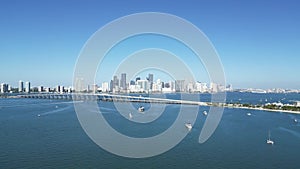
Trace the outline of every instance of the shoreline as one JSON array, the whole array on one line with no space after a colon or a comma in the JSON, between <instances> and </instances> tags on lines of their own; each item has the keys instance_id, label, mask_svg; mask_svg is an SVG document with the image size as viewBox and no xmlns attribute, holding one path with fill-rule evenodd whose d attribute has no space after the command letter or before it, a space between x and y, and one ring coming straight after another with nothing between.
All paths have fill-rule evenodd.
<instances>
[{"instance_id":1,"label":"shoreline","mask_svg":"<svg viewBox=\"0 0 300 169\"><path fill-rule=\"evenodd\" d=\"M271 109L261 108L245 107L228 106L227 106L225 106L223 107L230 108L241 109L254 110L265 111L272 112L283 113L296 114L300 114L300 111L283 110L277 109Z\"/></svg>"}]
</instances>

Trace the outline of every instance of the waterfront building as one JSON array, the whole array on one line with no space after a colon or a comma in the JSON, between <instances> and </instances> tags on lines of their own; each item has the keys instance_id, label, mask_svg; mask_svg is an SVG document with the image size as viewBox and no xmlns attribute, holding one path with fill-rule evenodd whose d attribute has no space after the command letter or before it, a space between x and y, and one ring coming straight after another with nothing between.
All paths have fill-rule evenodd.
<instances>
[{"instance_id":1,"label":"waterfront building","mask_svg":"<svg viewBox=\"0 0 300 169\"><path fill-rule=\"evenodd\" d=\"M92 87L92 91L93 93L97 93L98 91L98 85L96 84L91 85Z\"/></svg>"},{"instance_id":2,"label":"waterfront building","mask_svg":"<svg viewBox=\"0 0 300 169\"><path fill-rule=\"evenodd\" d=\"M30 82L28 80L25 84L25 91L26 93L30 93L31 85L30 87Z\"/></svg>"},{"instance_id":3,"label":"waterfront building","mask_svg":"<svg viewBox=\"0 0 300 169\"><path fill-rule=\"evenodd\" d=\"M126 90L127 89L126 84L126 73L122 73L121 76L120 82L120 86L121 90Z\"/></svg>"},{"instance_id":4,"label":"waterfront building","mask_svg":"<svg viewBox=\"0 0 300 169\"><path fill-rule=\"evenodd\" d=\"M19 82L19 86L18 90L19 92L23 92L24 90L24 86L23 81L20 80Z\"/></svg>"},{"instance_id":5,"label":"waterfront building","mask_svg":"<svg viewBox=\"0 0 300 169\"><path fill-rule=\"evenodd\" d=\"M60 85L57 85L55 91L57 92L55 93L60 93Z\"/></svg>"},{"instance_id":6,"label":"waterfront building","mask_svg":"<svg viewBox=\"0 0 300 169\"><path fill-rule=\"evenodd\" d=\"M64 93L64 86L60 86L60 90L59 88L60 93Z\"/></svg>"},{"instance_id":7,"label":"waterfront building","mask_svg":"<svg viewBox=\"0 0 300 169\"><path fill-rule=\"evenodd\" d=\"M184 92L185 90L185 80L176 80L175 83L175 91L178 92Z\"/></svg>"},{"instance_id":8,"label":"waterfront building","mask_svg":"<svg viewBox=\"0 0 300 169\"><path fill-rule=\"evenodd\" d=\"M71 86L67 89L68 94L69 93L72 93L73 90Z\"/></svg>"},{"instance_id":9,"label":"waterfront building","mask_svg":"<svg viewBox=\"0 0 300 169\"><path fill-rule=\"evenodd\" d=\"M150 90L152 90L153 80L153 74L148 74L148 78L147 78L149 82L149 86Z\"/></svg>"},{"instance_id":10,"label":"waterfront building","mask_svg":"<svg viewBox=\"0 0 300 169\"><path fill-rule=\"evenodd\" d=\"M43 86L39 86L38 88L38 92L43 92L44 89Z\"/></svg>"},{"instance_id":11,"label":"waterfront building","mask_svg":"<svg viewBox=\"0 0 300 169\"><path fill-rule=\"evenodd\" d=\"M2 83L1 83L0 87L1 93L7 93L8 91L8 84Z\"/></svg>"},{"instance_id":12,"label":"waterfront building","mask_svg":"<svg viewBox=\"0 0 300 169\"><path fill-rule=\"evenodd\" d=\"M117 76L115 75L113 78L113 88L115 89L119 87L119 80Z\"/></svg>"},{"instance_id":13,"label":"waterfront building","mask_svg":"<svg viewBox=\"0 0 300 169\"><path fill-rule=\"evenodd\" d=\"M110 90L108 91L113 92L114 85L113 84L113 80L111 80L110 83Z\"/></svg>"},{"instance_id":14,"label":"waterfront building","mask_svg":"<svg viewBox=\"0 0 300 169\"><path fill-rule=\"evenodd\" d=\"M45 90L45 92L49 93L51 91L50 87L46 87Z\"/></svg>"},{"instance_id":15,"label":"waterfront building","mask_svg":"<svg viewBox=\"0 0 300 169\"><path fill-rule=\"evenodd\" d=\"M138 79L137 84L140 88L141 92L148 92L149 88L149 84L148 80L139 80Z\"/></svg>"},{"instance_id":16,"label":"waterfront building","mask_svg":"<svg viewBox=\"0 0 300 169\"><path fill-rule=\"evenodd\" d=\"M190 92L194 92L195 91L195 87L193 86L195 86L193 82L189 82L187 86L187 91Z\"/></svg>"},{"instance_id":17,"label":"waterfront building","mask_svg":"<svg viewBox=\"0 0 300 169\"><path fill-rule=\"evenodd\" d=\"M102 92L109 92L110 88L109 90L109 86L108 82L103 82L102 85Z\"/></svg>"},{"instance_id":18,"label":"waterfront building","mask_svg":"<svg viewBox=\"0 0 300 169\"><path fill-rule=\"evenodd\" d=\"M203 93L208 92L208 88L207 83L200 82L196 82L196 87L195 88L197 89L194 89L198 92Z\"/></svg>"},{"instance_id":19,"label":"waterfront building","mask_svg":"<svg viewBox=\"0 0 300 169\"><path fill-rule=\"evenodd\" d=\"M212 93L216 93L220 90L218 90L218 85L215 83L211 82L210 85L210 90Z\"/></svg>"}]
</instances>

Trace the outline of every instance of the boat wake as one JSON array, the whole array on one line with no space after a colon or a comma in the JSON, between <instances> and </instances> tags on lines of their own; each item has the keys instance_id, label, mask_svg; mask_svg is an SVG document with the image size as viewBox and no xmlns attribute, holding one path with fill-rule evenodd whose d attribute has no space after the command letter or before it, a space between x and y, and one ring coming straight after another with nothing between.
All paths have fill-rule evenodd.
<instances>
[{"instance_id":1,"label":"boat wake","mask_svg":"<svg viewBox=\"0 0 300 169\"><path fill-rule=\"evenodd\" d=\"M69 106L61 108L58 108L56 105L55 109L47 112L41 113L37 115L38 117L47 115L52 114L59 113L59 112L67 110L71 108L72 107L74 106Z\"/></svg>"}]
</instances>

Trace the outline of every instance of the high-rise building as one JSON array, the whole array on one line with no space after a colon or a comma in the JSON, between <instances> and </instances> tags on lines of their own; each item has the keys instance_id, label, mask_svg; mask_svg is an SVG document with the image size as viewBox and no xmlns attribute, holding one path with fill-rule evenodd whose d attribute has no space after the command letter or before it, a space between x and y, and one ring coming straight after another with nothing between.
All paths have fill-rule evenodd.
<instances>
[{"instance_id":1,"label":"high-rise building","mask_svg":"<svg viewBox=\"0 0 300 169\"><path fill-rule=\"evenodd\" d=\"M98 85L97 84L93 84L92 87L92 89L93 93L97 93L98 89Z\"/></svg>"},{"instance_id":2,"label":"high-rise building","mask_svg":"<svg viewBox=\"0 0 300 169\"><path fill-rule=\"evenodd\" d=\"M122 73L121 76L120 82L120 86L122 90L126 90L127 89L126 84L126 73Z\"/></svg>"},{"instance_id":3,"label":"high-rise building","mask_svg":"<svg viewBox=\"0 0 300 169\"><path fill-rule=\"evenodd\" d=\"M43 92L43 88L44 90L43 86L39 86L38 88L38 92Z\"/></svg>"},{"instance_id":4,"label":"high-rise building","mask_svg":"<svg viewBox=\"0 0 300 169\"><path fill-rule=\"evenodd\" d=\"M175 83L175 91L178 92L183 92L185 88L185 81L183 80L176 80Z\"/></svg>"},{"instance_id":5,"label":"high-rise building","mask_svg":"<svg viewBox=\"0 0 300 169\"><path fill-rule=\"evenodd\" d=\"M212 93L217 93L219 91L218 84L211 82L210 85L210 89Z\"/></svg>"},{"instance_id":6,"label":"high-rise building","mask_svg":"<svg viewBox=\"0 0 300 169\"><path fill-rule=\"evenodd\" d=\"M60 86L60 93L64 93L64 86Z\"/></svg>"},{"instance_id":7,"label":"high-rise building","mask_svg":"<svg viewBox=\"0 0 300 169\"><path fill-rule=\"evenodd\" d=\"M19 90L19 92L23 92L24 90L23 80L22 82L20 79L19 84L18 92Z\"/></svg>"},{"instance_id":8,"label":"high-rise building","mask_svg":"<svg viewBox=\"0 0 300 169\"><path fill-rule=\"evenodd\" d=\"M149 89L149 84L148 80L139 80L138 79L137 84L140 88L141 91L144 92L148 91Z\"/></svg>"},{"instance_id":9,"label":"high-rise building","mask_svg":"<svg viewBox=\"0 0 300 169\"><path fill-rule=\"evenodd\" d=\"M103 82L102 85L102 92L109 92L110 88L109 87L109 83L107 82Z\"/></svg>"},{"instance_id":10,"label":"high-rise building","mask_svg":"<svg viewBox=\"0 0 300 169\"><path fill-rule=\"evenodd\" d=\"M1 83L0 87L1 93L5 93L8 92L8 84L2 83Z\"/></svg>"},{"instance_id":11,"label":"high-rise building","mask_svg":"<svg viewBox=\"0 0 300 169\"><path fill-rule=\"evenodd\" d=\"M111 80L110 83L110 90L108 91L113 92L114 84L113 85L113 80Z\"/></svg>"},{"instance_id":12,"label":"high-rise building","mask_svg":"<svg viewBox=\"0 0 300 169\"><path fill-rule=\"evenodd\" d=\"M31 85L30 87L30 82L28 80L25 84L25 91L26 93L30 93Z\"/></svg>"},{"instance_id":13,"label":"high-rise building","mask_svg":"<svg viewBox=\"0 0 300 169\"><path fill-rule=\"evenodd\" d=\"M60 85L57 85L55 91L58 93L60 93Z\"/></svg>"},{"instance_id":14,"label":"high-rise building","mask_svg":"<svg viewBox=\"0 0 300 169\"><path fill-rule=\"evenodd\" d=\"M149 84L150 89L152 90L153 80L153 74L148 74L148 78Z\"/></svg>"},{"instance_id":15,"label":"high-rise building","mask_svg":"<svg viewBox=\"0 0 300 169\"><path fill-rule=\"evenodd\" d=\"M117 76L115 75L113 78L113 86L114 88L119 87L119 80Z\"/></svg>"}]
</instances>

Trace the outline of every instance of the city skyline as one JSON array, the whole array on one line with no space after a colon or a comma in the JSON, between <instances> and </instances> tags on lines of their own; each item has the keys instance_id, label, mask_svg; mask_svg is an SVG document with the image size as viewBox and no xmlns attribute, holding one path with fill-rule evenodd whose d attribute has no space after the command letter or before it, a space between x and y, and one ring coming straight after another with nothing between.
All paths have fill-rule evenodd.
<instances>
[{"instance_id":1,"label":"city skyline","mask_svg":"<svg viewBox=\"0 0 300 169\"><path fill-rule=\"evenodd\" d=\"M30 81L26 81L24 86L24 81L20 80L18 82L18 86L13 86L10 84L1 82L0 89L0 93L29 93L34 92L45 93L43 92L50 93L54 92L57 93L70 93L77 92L100 93L174 93L179 92L202 93L232 92L240 92L263 93L300 93L300 89L268 88L270 89L252 88L235 88L230 84L225 84L225 85L212 82L207 83L202 81L189 81L185 79L180 79L162 80L158 77L159 78L154 78L156 74L150 73L146 76L136 76L127 80L127 73L124 72L119 75L114 75L110 81L104 81L100 83L88 84L82 79L77 79L76 86L77 84L77 90L75 86L66 86L59 84L54 85L56 86L45 86L40 84L32 86Z\"/></svg>"},{"instance_id":2,"label":"city skyline","mask_svg":"<svg viewBox=\"0 0 300 169\"><path fill-rule=\"evenodd\" d=\"M227 83L239 88L260 88L265 89L269 88L300 89L300 80L294 76L300 71L298 64L300 60L300 50L298 46L300 45L299 2L291 0L284 2L277 1L267 2L256 1L244 2L232 1L228 2L218 1L191 1L187 2L147 1L143 4L135 0L123 2L115 1L109 1L105 3L94 1L73 1L71 7L69 3L57 1L46 1L42 3L38 1L15 2L7 1L3 2L0 8L1 28L0 55L2 59L0 63L1 71L0 81L17 87L19 80L29 81L33 84L41 84L45 86L53 86L60 84L71 87L72 82L74 66L81 49L90 36L101 27L117 18L134 13L151 11L169 13L183 18L191 22L205 33L215 47L223 64ZM209 82L200 72L196 80ZM186 54L177 53L189 63L191 63ZM112 67L119 59L112 57L112 63L106 66ZM111 76L105 76L103 81L107 81ZM141 44L132 44L136 46L144 47ZM191 69L198 69L192 65ZM131 7L127 9L129 3ZM174 46L171 50L176 50Z\"/></svg>"}]
</instances>

